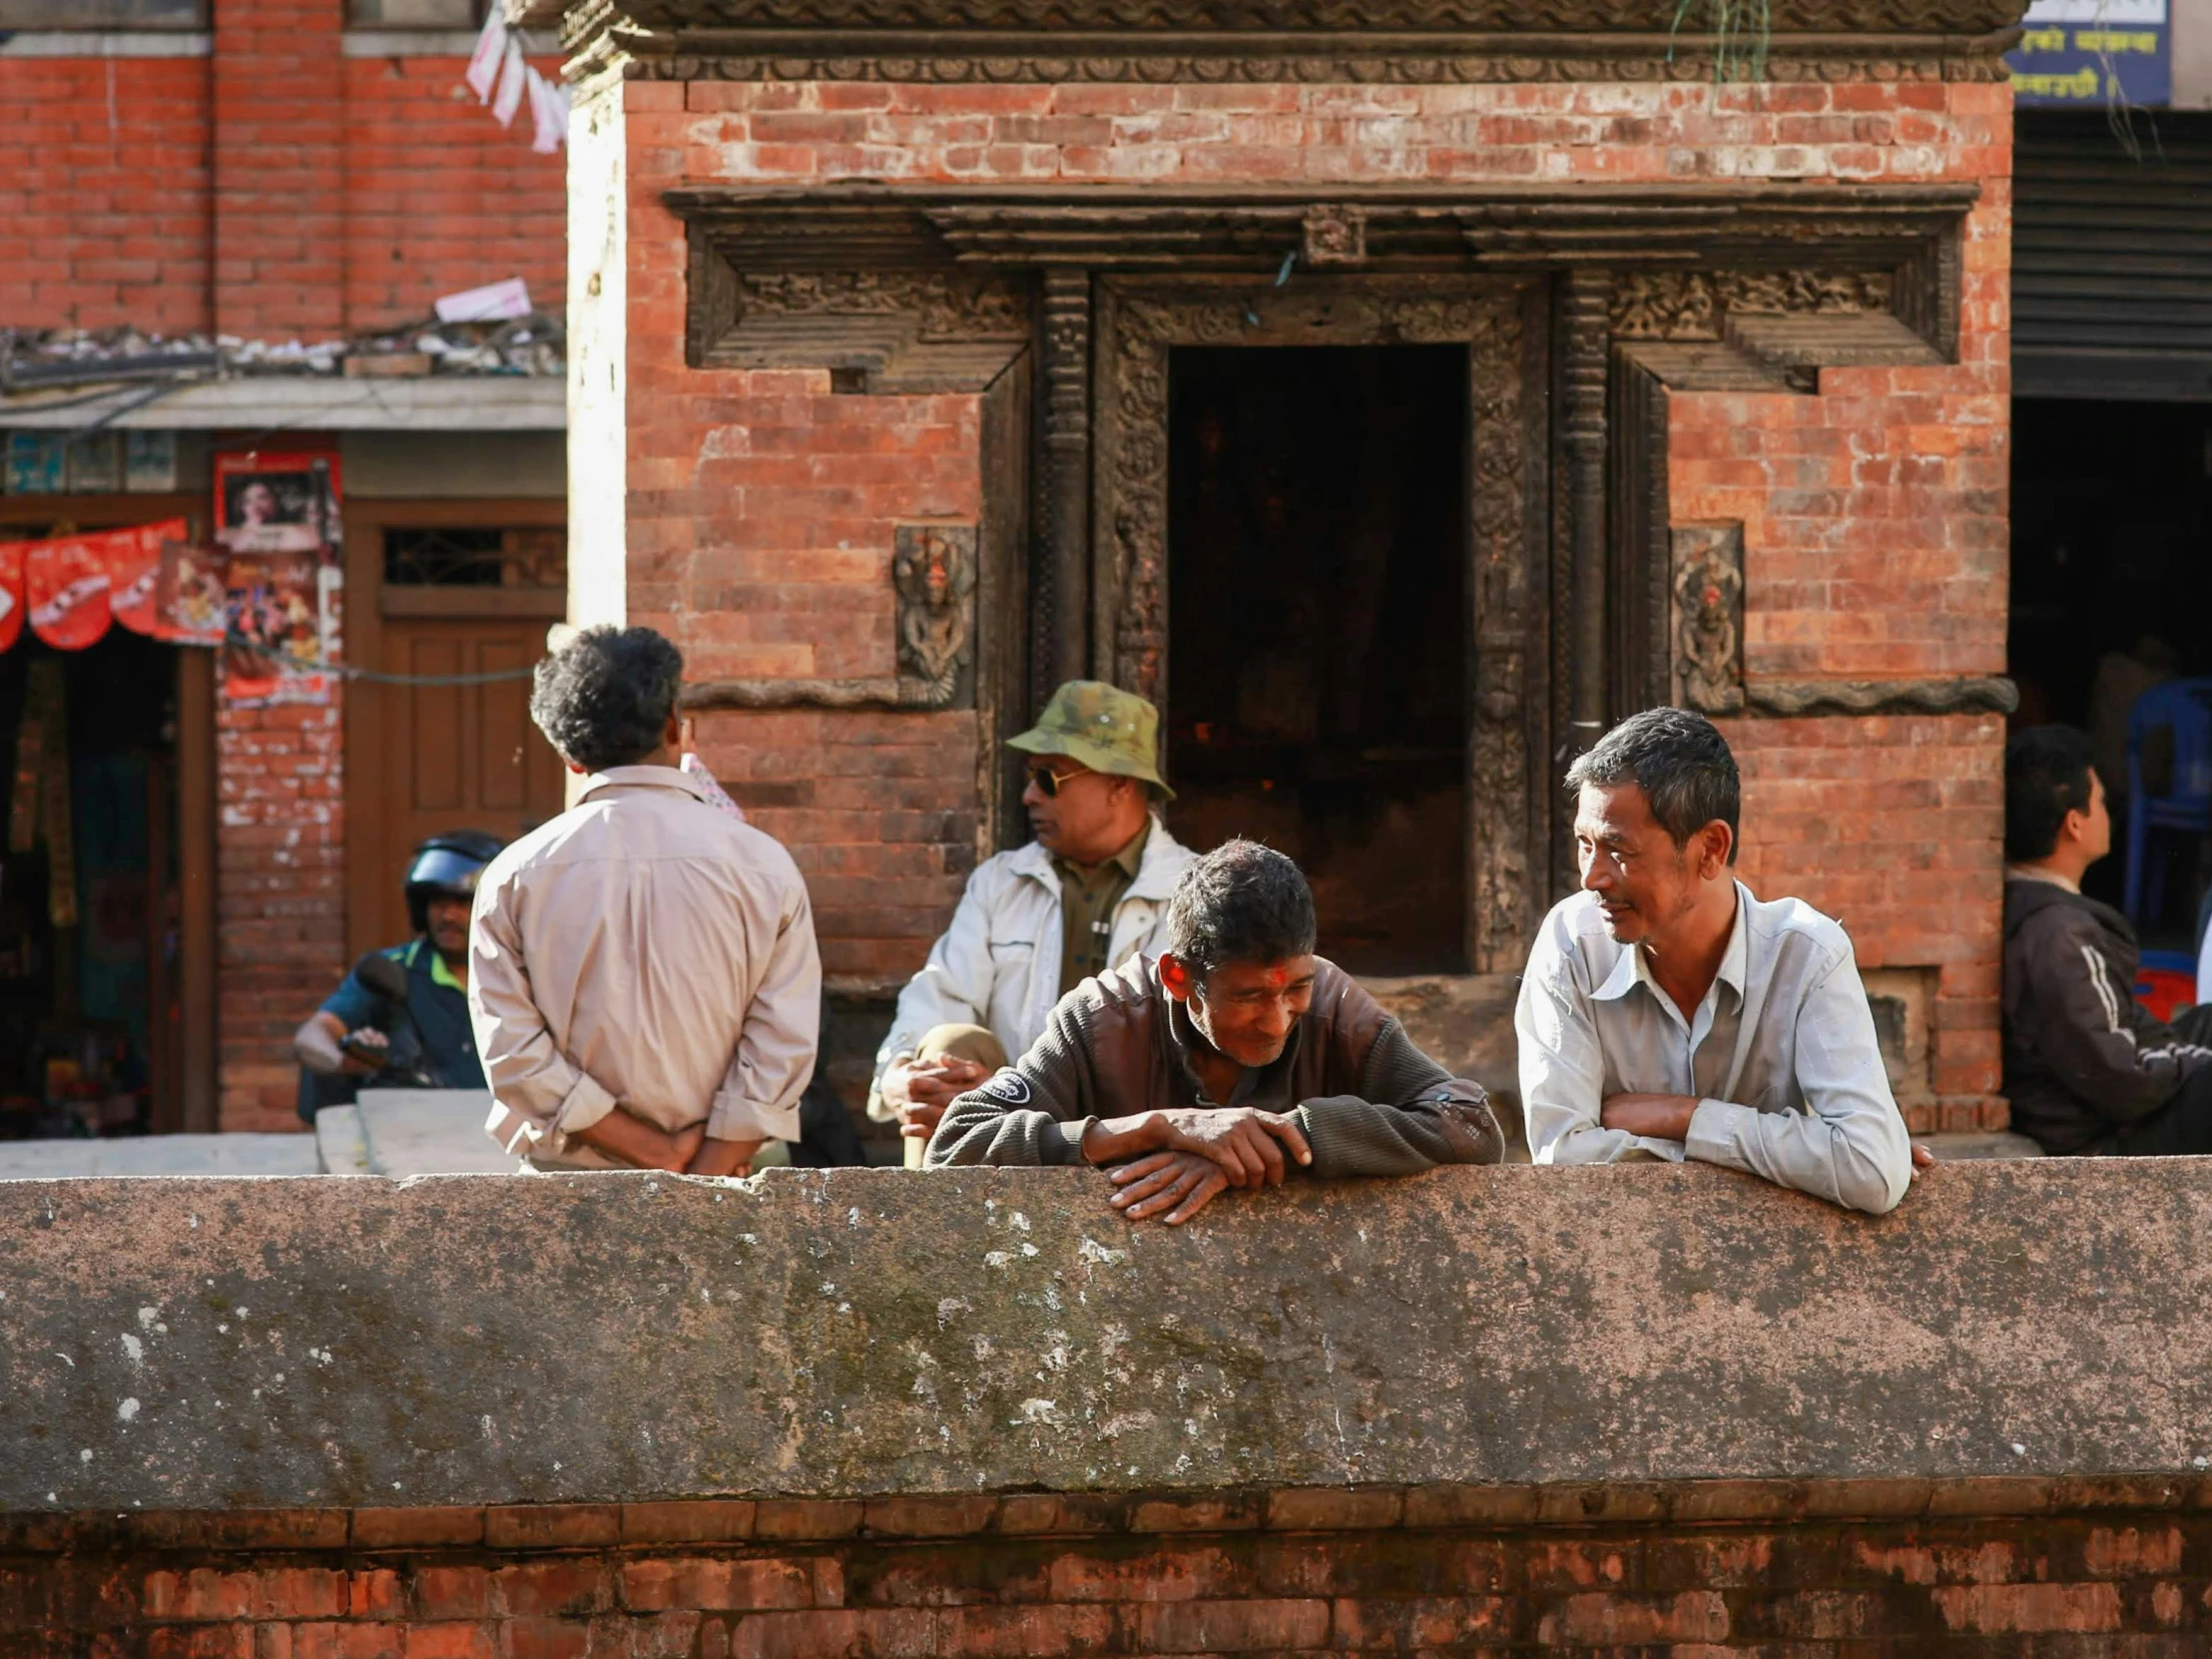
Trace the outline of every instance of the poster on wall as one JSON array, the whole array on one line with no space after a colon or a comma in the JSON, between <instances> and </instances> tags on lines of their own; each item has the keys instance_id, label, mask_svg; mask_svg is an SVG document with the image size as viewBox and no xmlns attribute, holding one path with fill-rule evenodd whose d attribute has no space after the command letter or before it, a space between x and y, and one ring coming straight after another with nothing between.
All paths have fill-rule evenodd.
<instances>
[{"instance_id":1,"label":"poster on wall","mask_svg":"<svg viewBox=\"0 0 2212 1659\"><path fill-rule=\"evenodd\" d=\"M192 544L181 539L164 543L156 578L154 638L167 643L211 647L223 645L227 611L225 568L228 555L222 548Z\"/></svg>"},{"instance_id":2,"label":"poster on wall","mask_svg":"<svg viewBox=\"0 0 2212 1659\"><path fill-rule=\"evenodd\" d=\"M2163 108L2171 102L2171 69L2168 0L2034 0L2027 10L2019 43L2006 57L2016 104L2023 106L2065 106Z\"/></svg>"},{"instance_id":3,"label":"poster on wall","mask_svg":"<svg viewBox=\"0 0 2212 1659\"><path fill-rule=\"evenodd\" d=\"M217 542L237 553L306 552L333 559L341 542L339 460L334 454L252 452L219 453L215 458Z\"/></svg>"},{"instance_id":4,"label":"poster on wall","mask_svg":"<svg viewBox=\"0 0 2212 1659\"><path fill-rule=\"evenodd\" d=\"M322 672L329 591L320 579L318 559L308 552L233 553L226 568L228 636L225 670L225 695L234 706L247 707L327 702L329 677Z\"/></svg>"}]
</instances>

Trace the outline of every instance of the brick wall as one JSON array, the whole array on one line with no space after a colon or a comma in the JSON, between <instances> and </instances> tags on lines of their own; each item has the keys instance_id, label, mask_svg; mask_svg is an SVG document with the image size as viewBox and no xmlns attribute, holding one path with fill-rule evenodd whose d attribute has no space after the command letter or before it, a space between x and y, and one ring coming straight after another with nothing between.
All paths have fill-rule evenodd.
<instances>
[{"instance_id":1,"label":"brick wall","mask_svg":"<svg viewBox=\"0 0 2212 1659\"><path fill-rule=\"evenodd\" d=\"M294 1029L335 986L345 969L345 887L342 799L344 783L341 694L334 689L329 707L239 708L218 701L218 818L219 1128L226 1131L281 1131L302 1128L296 1113L297 1064L289 1042Z\"/></svg>"},{"instance_id":2,"label":"brick wall","mask_svg":"<svg viewBox=\"0 0 2212 1659\"><path fill-rule=\"evenodd\" d=\"M975 468L973 404L952 398L829 397L827 373L692 371L682 365L683 231L658 198L680 183L1415 181L1973 180L1982 192L1966 228L1960 361L1944 368L1828 370L1815 396L1678 395L1673 404L1671 516L1746 521L1748 671L1755 676L1885 678L2002 673L2004 645L2009 88L1902 77L1831 85L952 85L633 82L602 94L620 100L628 174L626 351L633 406L628 432L628 596L634 618L663 621L702 674L885 673L889 666L888 522L963 501ZM1768 892L1796 891L1845 917L1869 965L1928 969L1936 983L1933 1126L1995 1120L1999 721L1981 717L1741 722L1731 729L1748 775L1746 875ZM809 778L846 806L764 804L764 825L792 840L816 885L818 923L832 971L908 973L949 911L972 808L967 732L950 720L826 717L718 718L707 730L718 771L760 781ZM928 773L894 772L895 789L847 786L842 747L894 730L947 751Z\"/></svg>"},{"instance_id":3,"label":"brick wall","mask_svg":"<svg viewBox=\"0 0 2212 1659\"><path fill-rule=\"evenodd\" d=\"M503 132L462 80L466 60L446 56L344 59L344 321L350 331L384 328L427 317L435 296L513 276L523 276L539 309L560 313L565 264L565 152L540 156L529 147L527 100L511 128ZM549 79L558 79L558 55L530 60Z\"/></svg>"},{"instance_id":4,"label":"brick wall","mask_svg":"<svg viewBox=\"0 0 2212 1659\"><path fill-rule=\"evenodd\" d=\"M615 1653L709 1659L731 1656L1164 1654L1312 1651L1729 1655L1853 1659L1895 1654L2195 1655L2212 1629L2212 1534L2198 1509L2117 1507L1989 1516L1650 1523L1454 1524L1467 1493L1305 1491L1178 1500L1025 1496L836 1502L746 1501L523 1508L0 1518L0 1637L15 1651L418 1659ZM1597 1487L1557 1497L1562 1515L1638 1508L1633 1492ZM1473 1503L1529 1508L1529 1493L1475 1494Z\"/></svg>"},{"instance_id":5,"label":"brick wall","mask_svg":"<svg viewBox=\"0 0 2212 1659\"><path fill-rule=\"evenodd\" d=\"M21 229L0 269L0 326L102 328L129 322L150 333L185 333L210 327L210 182L207 147L209 84L205 60L0 58L0 93L10 114L9 164L0 171L0 221Z\"/></svg>"}]
</instances>

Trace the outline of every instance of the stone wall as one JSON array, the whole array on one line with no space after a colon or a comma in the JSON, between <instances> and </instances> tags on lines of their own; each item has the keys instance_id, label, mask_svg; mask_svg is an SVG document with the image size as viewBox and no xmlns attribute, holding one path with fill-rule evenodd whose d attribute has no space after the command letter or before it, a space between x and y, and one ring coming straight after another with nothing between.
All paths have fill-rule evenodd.
<instances>
[{"instance_id":1,"label":"stone wall","mask_svg":"<svg viewBox=\"0 0 2212 1659\"><path fill-rule=\"evenodd\" d=\"M1939 1166L1888 1218L1861 1218L1711 1167L1497 1168L1224 1199L1188 1229L1130 1228L1105 1211L1103 1180L1086 1172L773 1172L746 1184L638 1176L6 1183L0 1196L11 1254L0 1270L0 1651L180 1654L1006 1654L1450 1649L1784 1655L2199 1653L2212 1620L2212 1311L2198 1257L2212 1202L2200 1160Z\"/></svg>"}]
</instances>

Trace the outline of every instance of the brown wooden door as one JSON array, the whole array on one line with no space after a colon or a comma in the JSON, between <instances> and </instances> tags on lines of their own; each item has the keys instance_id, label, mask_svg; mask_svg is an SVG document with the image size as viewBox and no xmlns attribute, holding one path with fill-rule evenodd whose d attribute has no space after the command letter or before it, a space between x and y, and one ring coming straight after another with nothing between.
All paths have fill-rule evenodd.
<instances>
[{"instance_id":1,"label":"brown wooden door","mask_svg":"<svg viewBox=\"0 0 2212 1659\"><path fill-rule=\"evenodd\" d=\"M408 937L409 927L401 886L408 855L420 841L444 830L481 829L510 840L562 811L562 765L528 716L529 682L524 678L472 685L384 685L373 693L386 702L376 786L383 797L381 854L383 878L375 937L384 944ZM386 673L433 678L527 670L542 655L546 624L541 620L386 617L380 663Z\"/></svg>"},{"instance_id":2,"label":"brown wooden door","mask_svg":"<svg viewBox=\"0 0 2212 1659\"><path fill-rule=\"evenodd\" d=\"M565 572L559 555L560 502L377 502L349 503L347 653L364 666L415 682L500 673L509 677L472 685L354 682L347 687L347 944L352 954L398 942L410 933L401 884L413 847L438 831L478 828L510 840L563 810L563 768L528 716L529 670L543 655L547 629L565 610ZM499 567L500 581L483 580L486 561Z\"/></svg>"}]
</instances>

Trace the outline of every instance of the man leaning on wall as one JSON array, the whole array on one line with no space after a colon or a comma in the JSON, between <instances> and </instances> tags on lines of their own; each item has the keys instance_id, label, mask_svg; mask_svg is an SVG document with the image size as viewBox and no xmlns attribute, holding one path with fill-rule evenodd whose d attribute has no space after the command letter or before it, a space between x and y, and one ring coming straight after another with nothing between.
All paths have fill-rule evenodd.
<instances>
[{"instance_id":1,"label":"man leaning on wall","mask_svg":"<svg viewBox=\"0 0 2212 1659\"><path fill-rule=\"evenodd\" d=\"M1319 1178L1414 1174L1443 1163L1496 1163L1503 1143L1480 1085L1449 1077L1350 975L1316 954L1316 916L1306 877L1288 856L1249 840L1233 840L1194 861L1178 883L1165 922L1166 948L1156 960L1141 957L1076 986L1055 1008L1046 1031L1017 1062L951 1103L928 1146L928 1166L1019 1165L1111 1166L1112 1205L1133 1220L1187 1221L1225 1189L1279 1186L1294 1169Z\"/></svg>"},{"instance_id":2,"label":"man leaning on wall","mask_svg":"<svg viewBox=\"0 0 2212 1659\"><path fill-rule=\"evenodd\" d=\"M1140 954L1157 955L1165 906L1192 854L1169 833L1156 809L1172 797L1157 772L1157 712L1148 701L1100 682L1070 682L1057 690L1035 727L1008 742L1031 757L1022 798L1035 839L983 862L971 875L950 925L899 997L892 1025L879 1050L867 1108L872 1118L900 1123L908 1167L920 1167L922 1150L948 1102L1029 1048L1065 991Z\"/></svg>"},{"instance_id":3,"label":"man leaning on wall","mask_svg":"<svg viewBox=\"0 0 2212 1659\"><path fill-rule=\"evenodd\" d=\"M681 654L653 629L585 629L537 667L530 713L571 771L586 777L576 806L508 846L482 874L473 915L469 1001L480 1054L496 1101L486 1128L502 1145L542 1167L658 1169L741 1176L765 1139L799 1139L799 1103L817 1058L821 973L808 892L792 856L771 836L710 804L699 781L679 768Z\"/></svg>"},{"instance_id":4,"label":"man leaning on wall","mask_svg":"<svg viewBox=\"0 0 2212 1659\"><path fill-rule=\"evenodd\" d=\"M1626 719L1568 770L1581 888L1549 912L1531 951L1515 1010L1519 1068L1531 1155L1536 1165L1689 1159L1720 1164L1865 1212L1885 1213L1901 1202L1923 1152L1913 1147L1892 1093L1850 939L1838 923L1797 899L1760 900L1734 874L1740 813L1739 774L1726 741L1706 718L1666 707Z\"/></svg>"}]
</instances>

